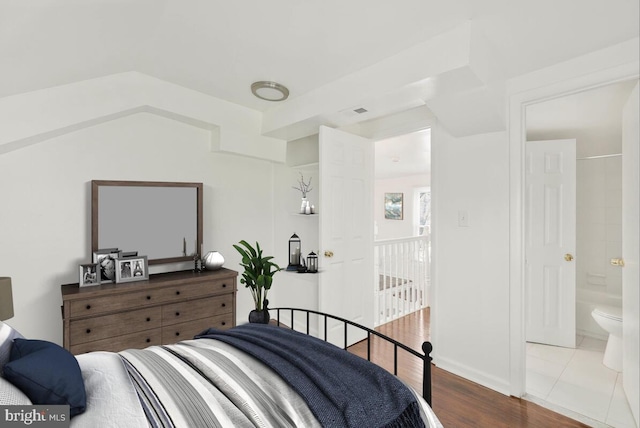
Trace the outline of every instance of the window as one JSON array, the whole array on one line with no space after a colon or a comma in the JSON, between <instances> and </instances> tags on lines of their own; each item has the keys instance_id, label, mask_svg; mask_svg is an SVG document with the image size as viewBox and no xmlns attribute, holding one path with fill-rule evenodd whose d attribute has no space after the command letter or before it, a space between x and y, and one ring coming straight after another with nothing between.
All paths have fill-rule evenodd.
<instances>
[{"instance_id":1,"label":"window","mask_svg":"<svg viewBox=\"0 0 640 428\"><path fill-rule=\"evenodd\" d=\"M421 188L415 190L417 213L415 220L415 229L418 236L429 234L430 230L431 204L431 195L430 188Z\"/></svg>"}]
</instances>

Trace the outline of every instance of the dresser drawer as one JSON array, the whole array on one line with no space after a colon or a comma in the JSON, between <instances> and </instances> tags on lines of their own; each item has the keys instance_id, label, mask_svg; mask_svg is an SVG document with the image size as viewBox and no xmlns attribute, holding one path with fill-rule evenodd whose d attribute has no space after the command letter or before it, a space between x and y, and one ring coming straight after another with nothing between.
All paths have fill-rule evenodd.
<instances>
[{"instance_id":1,"label":"dresser drawer","mask_svg":"<svg viewBox=\"0 0 640 428\"><path fill-rule=\"evenodd\" d=\"M162 306L162 324L163 326L209 317L215 314L227 314L233 311L233 294L225 294L218 296L191 300L177 303L167 304Z\"/></svg>"},{"instance_id":2,"label":"dresser drawer","mask_svg":"<svg viewBox=\"0 0 640 428\"><path fill-rule=\"evenodd\" d=\"M162 289L157 297L157 301L164 303L181 300L190 299L226 292L231 292L234 290L235 282L235 278L231 278L229 279L219 279L191 284L178 284Z\"/></svg>"},{"instance_id":3,"label":"dresser drawer","mask_svg":"<svg viewBox=\"0 0 640 428\"><path fill-rule=\"evenodd\" d=\"M162 312L160 307L153 307L144 309L113 314L78 320L72 320L70 323L70 346L95 341L120 335L130 333L161 327L161 314Z\"/></svg>"},{"instance_id":4,"label":"dresser drawer","mask_svg":"<svg viewBox=\"0 0 640 428\"><path fill-rule=\"evenodd\" d=\"M184 340L193 339L194 336L209 328L225 329L233 327L233 318L231 313L228 314L220 315L167 326L162 326L162 344L169 344Z\"/></svg>"},{"instance_id":5,"label":"dresser drawer","mask_svg":"<svg viewBox=\"0 0 640 428\"><path fill-rule=\"evenodd\" d=\"M131 308L138 308L155 304L160 303L165 290L161 289L152 289L152 290L123 293L116 296L107 296L71 301L69 305L69 313L65 317L72 318L85 317L98 315L104 313L127 310Z\"/></svg>"},{"instance_id":6,"label":"dresser drawer","mask_svg":"<svg viewBox=\"0 0 640 428\"><path fill-rule=\"evenodd\" d=\"M117 352L126 349L134 348L139 349L154 345L161 345L162 332L160 328L150 330L123 335L106 339L85 343L70 346L69 351L75 355L88 352L99 351L106 351Z\"/></svg>"}]
</instances>

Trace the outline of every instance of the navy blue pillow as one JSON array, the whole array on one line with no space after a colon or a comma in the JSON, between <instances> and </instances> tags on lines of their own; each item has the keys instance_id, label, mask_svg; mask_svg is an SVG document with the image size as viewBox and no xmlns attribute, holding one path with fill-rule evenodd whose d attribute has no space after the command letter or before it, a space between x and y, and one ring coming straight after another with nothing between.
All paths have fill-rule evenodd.
<instances>
[{"instance_id":1,"label":"navy blue pillow","mask_svg":"<svg viewBox=\"0 0 640 428\"><path fill-rule=\"evenodd\" d=\"M71 417L84 412L86 405L86 393L80 368L74 356L66 350L58 345L50 342L38 340L15 339L10 354L10 360L4 367L5 378L25 393L34 404L69 405Z\"/></svg>"}]
</instances>

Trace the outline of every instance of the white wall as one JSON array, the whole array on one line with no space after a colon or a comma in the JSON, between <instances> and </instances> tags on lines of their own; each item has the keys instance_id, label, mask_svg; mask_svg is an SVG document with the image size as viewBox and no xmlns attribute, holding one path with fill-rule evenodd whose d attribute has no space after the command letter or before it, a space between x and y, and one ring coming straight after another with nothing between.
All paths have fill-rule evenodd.
<instances>
[{"instance_id":1,"label":"white wall","mask_svg":"<svg viewBox=\"0 0 640 428\"><path fill-rule=\"evenodd\" d=\"M410 237L415 235L414 224L414 210L417 202L414 198L414 191L416 188L427 187L430 185L430 176L426 174L386 179L379 179L375 180L374 196L374 217L377 227L377 231L376 240ZM403 220L395 220L385 219L384 206L384 195L389 192L394 193L403 193Z\"/></svg>"},{"instance_id":2,"label":"white wall","mask_svg":"<svg viewBox=\"0 0 640 428\"><path fill-rule=\"evenodd\" d=\"M432 132L433 155L432 194L435 233L434 251L436 292L432 306L436 364L442 368L504 393L509 394L509 267L507 262L509 255L509 164L507 135L503 132L493 133L456 139L437 126ZM469 227L458 226L458 213L461 209L468 212Z\"/></svg>"},{"instance_id":3,"label":"white wall","mask_svg":"<svg viewBox=\"0 0 640 428\"><path fill-rule=\"evenodd\" d=\"M204 250L219 250L226 258L225 267L238 271L240 258L231 245L242 239L250 241L259 240L267 252L273 251L272 232L273 166L270 162L227 154L210 152L211 139L209 131L177 121L147 113L139 113L76 131L0 155L0 274L12 277L15 315L8 323L29 337L62 343L62 330L60 284L78 282L78 264L90 262L90 179L204 182ZM244 321L252 305L249 293L241 288L238 294L238 320Z\"/></svg>"}]
</instances>

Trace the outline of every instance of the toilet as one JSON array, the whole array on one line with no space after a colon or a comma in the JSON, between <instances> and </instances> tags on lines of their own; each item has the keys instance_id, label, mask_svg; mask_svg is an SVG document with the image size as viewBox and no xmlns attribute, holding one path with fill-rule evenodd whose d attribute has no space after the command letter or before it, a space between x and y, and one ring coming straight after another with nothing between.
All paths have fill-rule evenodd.
<instances>
[{"instance_id":1,"label":"toilet","mask_svg":"<svg viewBox=\"0 0 640 428\"><path fill-rule=\"evenodd\" d=\"M607 367L620 372L622 371L622 308L618 307L599 305L591 313L593 318L599 326L603 328L609 335L603 360L603 364Z\"/></svg>"}]
</instances>

